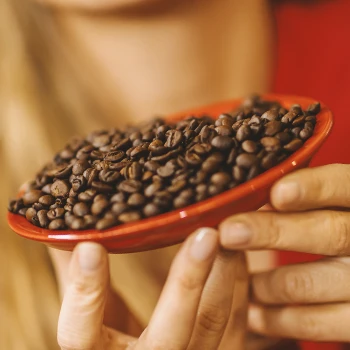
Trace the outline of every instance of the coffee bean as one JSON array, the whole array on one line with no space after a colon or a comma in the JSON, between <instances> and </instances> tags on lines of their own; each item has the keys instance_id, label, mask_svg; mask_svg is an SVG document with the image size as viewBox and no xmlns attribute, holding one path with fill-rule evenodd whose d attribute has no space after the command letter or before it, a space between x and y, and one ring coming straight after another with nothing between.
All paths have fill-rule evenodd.
<instances>
[{"instance_id":1,"label":"coffee bean","mask_svg":"<svg viewBox=\"0 0 350 350\"><path fill-rule=\"evenodd\" d=\"M84 219L84 223L83 227L86 228L91 228L95 226L98 220L99 219L95 216L91 215L85 215L83 219Z\"/></svg>"},{"instance_id":2,"label":"coffee bean","mask_svg":"<svg viewBox=\"0 0 350 350\"><path fill-rule=\"evenodd\" d=\"M65 221L62 219L56 219L52 221L51 221L48 227L51 230L61 230L65 229Z\"/></svg>"},{"instance_id":3,"label":"coffee bean","mask_svg":"<svg viewBox=\"0 0 350 350\"><path fill-rule=\"evenodd\" d=\"M50 221L47 215L47 210L40 210L39 212L38 210L37 216L39 223L40 226L44 228L47 228L49 225Z\"/></svg>"},{"instance_id":4,"label":"coffee bean","mask_svg":"<svg viewBox=\"0 0 350 350\"><path fill-rule=\"evenodd\" d=\"M53 204L55 202L55 198L53 196L49 195L43 195L45 196L41 196L38 201L40 201L38 202L45 206L49 206Z\"/></svg>"},{"instance_id":5,"label":"coffee bean","mask_svg":"<svg viewBox=\"0 0 350 350\"><path fill-rule=\"evenodd\" d=\"M82 190L85 186L86 182L86 179L82 176L84 175L74 175L74 177L71 182L72 186L72 190L76 192L78 192Z\"/></svg>"},{"instance_id":6,"label":"coffee bean","mask_svg":"<svg viewBox=\"0 0 350 350\"><path fill-rule=\"evenodd\" d=\"M85 228L86 227L85 224L85 220L83 219L84 218L78 217L73 220L72 221L70 225L70 228L74 230L81 230Z\"/></svg>"},{"instance_id":7,"label":"coffee bean","mask_svg":"<svg viewBox=\"0 0 350 350\"><path fill-rule=\"evenodd\" d=\"M202 170L203 171L197 171L193 177L189 179L189 183L193 185L197 185L201 183L206 181L207 177L207 173L206 172Z\"/></svg>"},{"instance_id":8,"label":"coffee bean","mask_svg":"<svg viewBox=\"0 0 350 350\"><path fill-rule=\"evenodd\" d=\"M308 107L307 112L310 114L315 115L319 113L320 113L321 109L321 106L319 102L312 104Z\"/></svg>"},{"instance_id":9,"label":"coffee bean","mask_svg":"<svg viewBox=\"0 0 350 350\"><path fill-rule=\"evenodd\" d=\"M125 153L123 151L119 150L111 152L110 152L104 157L104 161L105 160L109 162L119 162L125 157Z\"/></svg>"},{"instance_id":10,"label":"coffee bean","mask_svg":"<svg viewBox=\"0 0 350 350\"><path fill-rule=\"evenodd\" d=\"M131 138L125 138L121 140L119 140L112 146L111 151L124 151L124 152L130 147L131 147L132 142L136 140L141 138L141 133L139 133L140 137L135 138L137 139L131 140Z\"/></svg>"},{"instance_id":11,"label":"coffee bean","mask_svg":"<svg viewBox=\"0 0 350 350\"><path fill-rule=\"evenodd\" d=\"M231 137L227 136L215 136L211 142L211 145L221 151L225 151L229 149L230 149L233 144L233 141Z\"/></svg>"},{"instance_id":12,"label":"coffee bean","mask_svg":"<svg viewBox=\"0 0 350 350\"><path fill-rule=\"evenodd\" d=\"M140 158L148 155L149 151L148 152L149 143L144 143L134 148L130 153L130 157L135 158Z\"/></svg>"},{"instance_id":13,"label":"coffee bean","mask_svg":"<svg viewBox=\"0 0 350 350\"><path fill-rule=\"evenodd\" d=\"M211 152L212 148L210 144L200 143L196 143L192 148L193 152L201 156L207 155L207 154Z\"/></svg>"},{"instance_id":14,"label":"coffee bean","mask_svg":"<svg viewBox=\"0 0 350 350\"><path fill-rule=\"evenodd\" d=\"M65 214L65 209L63 208L57 207L54 209L52 209L47 212L47 216L50 220L59 219L57 218L62 218Z\"/></svg>"},{"instance_id":15,"label":"coffee bean","mask_svg":"<svg viewBox=\"0 0 350 350\"><path fill-rule=\"evenodd\" d=\"M248 153L256 153L258 151L258 147L256 143L254 141L250 140L247 140L242 143L242 147L243 151L244 151Z\"/></svg>"},{"instance_id":16,"label":"coffee bean","mask_svg":"<svg viewBox=\"0 0 350 350\"><path fill-rule=\"evenodd\" d=\"M208 189L208 193L210 196L214 196L219 194L223 192L226 189L223 186L211 184L212 185L209 185Z\"/></svg>"},{"instance_id":17,"label":"coffee bean","mask_svg":"<svg viewBox=\"0 0 350 350\"><path fill-rule=\"evenodd\" d=\"M70 212L66 212L64 216L64 219L66 226L71 227L72 222L73 222L76 217L71 213Z\"/></svg>"},{"instance_id":18,"label":"coffee bean","mask_svg":"<svg viewBox=\"0 0 350 350\"><path fill-rule=\"evenodd\" d=\"M93 189L89 189L81 193L79 193L78 197L79 201L85 202L89 202L92 201L95 196L97 192L97 191Z\"/></svg>"},{"instance_id":19,"label":"coffee bean","mask_svg":"<svg viewBox=\"0 0 350 350\"><path fill-rule=\"evenodd\" d=\"M273 121L278 119L279 117L279 112L276 110L270 110L266 111L266 112L262 114L261 119L265 119L269 121Z\"/></svg>"},{"instance_id":20,"label":"coffee bean","mask_svg":"<svg viewBox=\"0 0 350 350\"><path fill-rule=\"evenodd\" d=\"M134 180L123 180L118 186L118 190L123 192L131 194L132 193L139 192L142 188L142 184L140 181Z\"/></svg>"},{"instance_id":21,"label":"coffee bean","mask_svg":"<svg viewBox=\"0 0 350 350\"><path fill-rule=\"evenodd\" d=\"M305 121L305 116L301 116L297 117L297 118L293 120L292 124L294 127L303 125Z\"/></svg>"},{"instance_id":22,"label":"coffee bean","mask_svg":"<svg viewBox=\"0 0 350 350\"><path fill-rule=\"evenodd\" d=\"M158 182L154 182L145 189L144 193L146 197L153 197L157 191L159 191L162 187L163 186L162 183Z\"/></svg>"},{"instance_id":23,"label":"coffee bean","mask_svg":"<svg viewBox=\"0 0 350 350\"><path fill-rule=\"evenodd\" d=\"M111 197L110 201L113 202L122 202L126 201L126 197L125 193L121 192L115 194Z\"/></svg>"},{"instance_id":24,"label":"coffee bean","mask_svg":"<svg viewBox=\"0 0 350 350\"><path fill-rule=\"evenodd\" d=\"M299 139L295 139L291 141L291 142L284 146L284 149L290 152L294 152L300 148L303 144L303 141Z\"/></svg>"},{"instance_id":25,"label":"coffee bean","mask_svg":"<svg viewBox=\"0 0 350 350\"><path fill-rule=\"evenodd\" d=\"M290 111L298 115L302 114L302 109L300 105L299 104L295 104L291 106Z\"/></svg>"},{"instance_id":26,"label":"coffee bean","mask_svg":"<svg viewBox=\"0 0 350 350\"><path fill-rule=\"evenodd\" d=\"M306 122L311 122L314 126L316 123L316 116L314 115L309 115L311 116L307 116L305 119Z\"/></svg>"},{"instance_id":27,"label":"coffee bean","mask_svg":"<svg viewBox=\"0 0 350 350\"><path fill-rule=\"evenodd\" d=\"M301 127L296 127L291 130L292 134L296 137L299 137L300 131L302 130Z\"/></svg>"},{"instance_id":28,"label":"coffee bean","mask_svg":"<svg viewBox=\"0 0 350 350\"><path fill-rule=\"evenodd\" d=\"M168 191L171 193L177 193L183 189L187 184L186 180L176 179L176 182L175 180L169 188L168 186Z\"/></svg>"},{"instance_id":29,"label":"coffee bean","mask_svg":"<svg viewBox=\"0 0 350 350\"><path fill-rule=\"evenodd\" d=\"M22 208L18 210L18 214L22 216L26 216L26 211L29 209L27 208ZM8 210L11 211L13 210Z\"/></svg>"},{"instance_id":30,"label":"coffee bean","mask_svg":"<svg viewBox=\"0 0 350 350\"><path fill-rule=\"evenodd\" d=\"M215 153L210 156L203 162L202 167L203 171L210 173L217 171L224 160L224 156L220 153Z\"/></svg>"},{"instance_id":31,"label":"coffee bean","mask_svg":"<svg viewBox=\"0 0 350 350\"><path fill-rule=\"evenodd\" d=\"M149 146L148 149L151 153L152 151L152 155L157 156L164 154L169 151L168 150L164 145L163 142L159 139L155 139L157 140L152 141Z\"/></svg>"},{"instance_id":32,"label":"coffee bean","mask_svg":"<svg viewBox=\"0 0 350 350\"><path fill-rule=\"evenodd\" d=\"M261 143L266 150L266 151L270 152L274 152L280 150L281 147L280 140L274 137L265 137L261 139Z\"/></svg>"},{"instance_id":33,"label":"coffee bean","mask_svg":"<svg viewBox=\"0 0 350 350\"><path fill-rule=\"evenodd\" d=\"M245 140L249 139L251 135L251 130L249 126L247 125L243 125L237 130L236 137L236 138L239 142L243 142Z\"/></svg>"},{"instance_id":34,"label":"coffee bean","mask_svg":"<svg viewBox=\"0 0 350 350\"><path fill-rule=\"evenodd\" d=\"M229 174L225 172L219 172L212 175L210 180L212 184L224 187L228 186L231 180L231 178Z\"/></svg>"},{"instance_id":35,"label":"coffee bean","mask_svg":"<svg viewBox=\"0 0 350 350\"><path fill-rule=\"evenodd\" d=\"M114 226L118 223L117 219L105 218L101 218L96 224L96 229L99 230L104 230Z\"/></svg>"},{"instance_id":36,"label":"coffee bean","mask_svg":"<svg viewBox=\"0 0 350 350\"><path fill-rule=\"evenodd\" d=\"M249 169L250 168L257 163L258 159L256 156L256 155L244 153L237 156L236 163L239 167L241 167L245 169Z\"/></svg>"},{"instance_id":37,"label":"coffee bean","mask_svg":"<svg viewBox=\"0 0 350 350\"><path fill-rule=\"evenodd\" d=\"M89 145L85 146L80 149L79 150L76 155L76 158L79 160L84 160L89 158L90 157L90 153L94 150L94 147L92 145Z\"/></svg>"},{"instance_id":38,"label":"coffee bean","mask_svg":"<svg viewBox=\"0 0 350 350\"><path fill-rule=\"evenodd\" d=\"M310 138L312 135L313 131L310 129L304 129L300 131L299 135L302 140L306 140Z\"/></svg>"},{"instance_id":39,"label":"coffee bean","mask_svg":"<svg viewBox=\"0 0 350 350\"><path fill-rule=\"evenodd\" d=\"M280 132L282 129L282 123L276 120L268 122L265 126L265 135L268 136L273 136Z\"/></svg>"},{"instance_id":40,"label":"coffee bean","mask_svg":"<svg viewBox=\"0 0 350 350\"><path fill-rule=\"evenodd\" d=\"M153 203L148 203L143 209L143 213L145 217L149 217L159 215L161 213L161 209L156 205Z\"/></svg>"},{"instance_id":41,"label":"coffee bean","mask_svg":"<svg viewBox=\"0 0 350 350\"><path fill-rule=\"evenodd\" d=\"M91 207L91 213L94 215L99 215L105 211L109 206L109 201L104 197L102 197L102 198L96 201L94 201ZM88 214L89 213L85 213L82 215L77 215L79 216L83 216Z\"/></svg>"},{"instance_id":42,"label":"coffee bean","mask_svg":"<svg viewBox=\"0 0 350 350\"><path fill-rule=\"evenodd\" d=\"M183 197L179 196L181 197L176 197L173 202L173 206L177 209L179 209L187 206L191 204L191 200L189 198Z\"/></svg>"},{"instance_id":43,"label":"coffee bean","mask_svg":"<svg viewBox=\"0 0 350 350\"><path fill-rule=\"evenodd\" d=\"M297 118L298 114L291 111L288 112L288 113L283 116L281 120L283 124L284 123L289 123L293 122L294 119Z\"/></svg>"},{"instance_id":44,"label":"coffee bean","mask_svg":"<svg viewBox=\"0 0 350 350\"><path fill-rule=\"evenodd\" d=\"M129 209L129 206L126 204L121 202L118 202L114 203L111 209L112 212L117 216L118 216Z\"/></svg>"},{"instance_id":45,"label":"coffee bean","mask_svg":"<svg viewBox=\"0 0 350 350\"><path fill-rule=\"evenodd\" d=\"M291 141L293 137L292 136L290 133L286 132L280 132L274 136L278 139L279 139L281 144L283 145Z\"/></svg>"},{"instance_id":46,"label":"coffee bean","mask_svg":"<svg viewBox=\"0 0 350 350\"><path fill-rule=\"evenodd\" d=\"M111 185L101 182L97 181L93 181L92 184L92 188L98 192L105 193L111 193L113 191L113 187Z\"/></svg>"},{"instance_id":47,"label":"coffee bean","mask_svg":"<svg viewBox=\"0 0 350 350\"><path fill-rule=\"evenodd\" d=\"M188 151L185 156L185 160L187 163L188 164L192 166L197 166L201 164L203 162L201 157L196 153L193 151Z\"/></svg>"},{"instance_id":48,"label":"coffee bean","mask_svg":"<svg viewBox=\"0 0 350 350\"><path fill-rule=\"evenodd\" d=\"M189 199L193 198L194 194L195 194L193 189L191 188L187 188L189 189L186 189L180 192L179 196L183 198Z\"/></svg>"},{"instance_id":49,"label":"coffee bean","mask_svg":"<svg viewBox=\"0 0 350 350\"><path fill-rule=\"evenodd\" d=\"M135 211L129 211L131 212L126 212L121 214L118 218L120 222L124 223L128 223L140 220L141 219L141 215L139 212Z\"/></svg>"},{"instance_id":50,"label":"coffee bean","mask_svg":"<svg viewBox=\"0 0 350 350\"><path fill-rule=\"evenodd\" d=\"M99 172L97 169L91 168L89 168L84 171L83 175L87 182L87 186L91 186L92 182L96 180L98 178Z\"/></svg>"},{"instance_id":51,"label":"coffee bean","mask_svg":"<svg viewBox=\"0 0 350 350\"><path fill-rule=\"evenodd\" d=\"M233 134L233 132L232 127L226 125L222 125L217 127L216 126L215 131L221 136L232 136Z\"/></svg>"},{"instance_id":52,"label":"coffee bean","mask_svg":"<svg viewBox=\"0 0 350 350\"><path fill-rule=\"evenodd\" d=\"M266 170L271 168L276 165L278 161L277 156L273 153L269 153L264 157L262 159L261 164L262 168L266 169Z\"/></svg>"},{"instance_id":53,"label":"coffee bean","mask_svg":"<svg viewBox=\"0 0 350 350\"><path fill-rule=\"evenodd\" d=\"M173 167L169 166L162 166L157 169L157 174L162 178L167 178L172 177L175 171Z\"/></svg>"},{"instance_id":54,"label":"coffee bean","mask_svg":"<svg viewBox=\"0 0 350 350\"><path fill-rule=\"evenodd\" d=\"M112 171L102 170L99 174L99 180L105 183L112 184L110 183L115 183L119 178L120 177L120 173L116 171Z\"/></svg>"},{"instance_id":55,"label":"coffee bean","mask_svg":"<svg viewBox=\"0 0 350 350\"><path fill-rule=\"evenodd\" d=\"M32 208L28 208L26 212L26 219L32 223L32 224L37 225L39 222L37 215L37 211L36 210Z\"/></svg>"},{"instance_id":56,"label":"coffee bean","mask_svg":"<svg viewBox=\"0 0 350 350\"><path fill-rule=\"evenodd\" d=\"M70 188L67 182L63 180L56 180L52 185L50 189L51 195L55 197L63 197L67 196L70 190Z\"/></svg>"},{"instance_id":57,"label":"coffee bean","mask_svg":"<svg viewBox=\"0 0 350 350\"><path fill-rule=\"evenodd\" d=\"M28 206L29 205L33 204L39 201L39 200L42 195L42 191L40 190L30 190L30 191L25 193L22 198L24 205Z\"/></svg>"},{"instance_id":58,"label":"coffee bean","mask_svg":"<svg viewBox=\"0 0 350 350\"><path fill-rule=\"evenodd\" d=\"M93 138L92 143L93 146L97 148L107 145L110 141L110 136L107 134L100 134L102 135L97 135Z\"/></svg>"},{"instance_id":59,"label":"coffee bean","mask_svg":"<svg viewBox=\"0 0 350 350\"><path fill-rule=\"evenodd\" d=\"M144 196L142 194L138 193L135 193L131 194L127 202L128 205L132 207L139 207L144 205L145 201L146 201Z\"/></svg>"},{"instance_id":60,"label":"coffee bean","mask_svg":"<svg viewBox=\"0 0 350 350\"><path fill-rule=\"evenodd\" d=\"M90 163L86 160L79 160L73 165L72 169L72 173L75 175L82 175L86 169L88 169L90 167Z\"/></svg>"},{"instance_id":61,"label":"coffee bean","mask_svg":"<svg viewBox=\"0 0 350 350\"><path fill-rule=\"evenodd\" d=\"M89 213L89 209L88 205L84 202L78 202L78 203L74 205L73 210L74 215L79 216L77 217L82 217L88 214Z\"/></svg>"},{"instance_id":62,"label":"coffee bean","mask_svg":"<svg viewBox=\"0 0 350 350\"><path fill-rule=\"evenodd\" d=\"M233 169L232 174L234 179L239 183L245 181L246 177L246 171L242 168L238 166L234 166Z\"/></svg>"},{"instance_id":63,"label":"coffee bean","mask_svg":"<svg viewBox=\"0 0 350 350\"><path fill-rule=\"evenodd\" d=\"M50 194L51 192L51 188L52 184L47 184L42 188L42 192L46 194Z\"/></svg>"}]
</instances>

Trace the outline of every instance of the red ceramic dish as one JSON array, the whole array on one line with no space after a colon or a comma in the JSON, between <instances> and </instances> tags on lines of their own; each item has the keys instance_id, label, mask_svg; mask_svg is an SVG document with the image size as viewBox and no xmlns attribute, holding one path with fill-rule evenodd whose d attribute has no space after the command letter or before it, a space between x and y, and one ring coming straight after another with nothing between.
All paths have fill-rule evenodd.
<instances>
[{"instance_id":1,"label":"red ceramic dish","mask_svg":"<svg viewBox=\"0 0 350 350\"><path fill-rule=\"evenodd\" d=\"M8 213L8 223L15 232L26 238L42 242L57 249L72 250L76 244L82 241L94 241L100 243L111 253L125 253L149 250L172 245L182 242L187 236L200 227L215 227L224 219L233 214L256 210L268 202L270 188L277 180L286 174L300 168L307 167L311 159L324 142L331 130L333 121L332 113L326 106L322 105L322 109L317 118L317 123L312 137L296 152L283 162L253 179L233 189L199 203L174 211L154 217L136 222L122 225L102 231L90 230L76 231L72 230L58 231L53 231L37 227L29 223L24 217L10 213ZM213 116L217 116L238 106L243 100L233 100L195 109L169 117L168 120L178 120L189 115L200 115L206 113ZM263 95L264 99L278 101L287 108L294 104L299 103L304 109L315 100L301 97L274 95Z\"/></svg>"}]
</instances>

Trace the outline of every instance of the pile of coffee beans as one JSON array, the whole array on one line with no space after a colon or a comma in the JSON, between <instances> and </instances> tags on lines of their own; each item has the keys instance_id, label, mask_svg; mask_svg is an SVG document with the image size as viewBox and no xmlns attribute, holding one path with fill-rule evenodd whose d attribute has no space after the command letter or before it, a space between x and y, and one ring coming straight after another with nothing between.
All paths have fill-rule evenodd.
<instances>
[{"instance_id":1,"label":"pile of coffee beans","mask_svg":"<svg viewBox=\"0 0 350 350\"><path fill-rule=\"evenodd\" d=\"M191 116L176 123L168 123L161 118L139 128L116 129L93 132L86 138L73 139L65 148L56 155L53 161L42 169L21 198L10 201L9 208L11 212L25 216L32 224L52 230L72 229L77 230L92 228L100 230L150 217L199 202L233 188L253 178L284 160L292 153L299 149L312 134L316 123L316 116L320 111L320 103L315 103L304 110L298 105L294 105L288 110L276 102L262 100L258 95L246 100L237 110L221 115L216 120L208 116L195 117Z\"/></svg>"}]
</instances>

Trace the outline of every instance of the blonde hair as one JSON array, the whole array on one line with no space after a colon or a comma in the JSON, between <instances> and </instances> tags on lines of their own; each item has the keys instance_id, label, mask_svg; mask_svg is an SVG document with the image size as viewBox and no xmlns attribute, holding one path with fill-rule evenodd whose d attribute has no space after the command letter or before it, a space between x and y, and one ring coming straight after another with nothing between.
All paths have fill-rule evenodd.
<instances>
[{"instance_id":1,"label":"blonde hair","mask_svg":"<svg viewBox=\"0 0 350 350\"><path fill-rule=\"evenodd\" d=\"M5 209L7 199L14 194L19 185L34 176L36 170L52 157L53 151L61 147L70 136L96 127L93 118L98 109L89 97L89 92L84 87L81 77L70 60L68 52L62 45L55 27L55 17L49 10L29 0L1 0L0 5L0 163L1 208ZM4 209L2 209L0 225L1 230L0 279L0 348L11 350L56 350L56 327L59 308L59 299L52 266L46 249L43 245L21 239L11 232L7 227ZM79 118L84 119L84 124Z\"/></svg>"}]
</instances>

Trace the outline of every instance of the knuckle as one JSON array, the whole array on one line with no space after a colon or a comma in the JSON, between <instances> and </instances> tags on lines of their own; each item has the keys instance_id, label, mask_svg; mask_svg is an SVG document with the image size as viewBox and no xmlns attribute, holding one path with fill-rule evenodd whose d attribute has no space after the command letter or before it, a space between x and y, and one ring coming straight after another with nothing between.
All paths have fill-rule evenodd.
<instances>
[{"instance_id":1,"label":"knuckle","mask_svg":"<svg viewBox=\"0 0 350 350\"><path fill-rule=\"evenodd\" d=\"M195 292L202 289L204 287L204 283L203 278L202 278L194 273L183 273L185 274L180 274L177 279L178 284L180 288L188 292Z\"/></svg>"},{"instance_id":2,"label":"knuckle","mask_svg":"<svg viewBox=\"0 0 350 350\"><path fill-rule=\"evenodd\" d=\"M280 289L281 296L284 302L300 302L314 299L315 293L314 281L312 277L309 273L305 272L290 272L285 274L282 278L282 282L280 285L281 291Z\"/></svg>"},{"instance_id":3,"label":"knuckle","mask_svg":"<svg viewBox=\"0 0 350 350\"><path fill-rule=\"evenodd\" d=\"M282 245L281 238L281 233L277 215L273 213L269 214L267 214L268 220L266 227L268 227L269 233L267 236L267 240L268 239L265 243L263 248L270 248L279 247Z\"/></svg>"},{"instance_id":4,"label":"knuckle","mask_svg":"<svg viewBox=\"0 0 350 350\"><path fill-rule=\"evenodd\" d=\"M328 221L326 226L328 230L329 234L329 241L330 253L339 256L348 254L350 249L350 231L349 224L350 220L344 220L343 213L331 212L328 216Z\"/></svg>"},{"instance_id":5,"label":"knuckle","mask_svg":"<svg viewBox=\"0 0 350 350\"><path fill-rule=\"evenodd\" d=\"M214 306L203 308L197 316L198 332L206 336L211 333L218 334L222 333L225 329L229 318L229 314L228 310L223 309L219 308L215 308Z\"/></svg>"},{"instance_id":6,"label":"knuckle","mask_svg":"<svg viewBox=\"0 0 350 350\"><path fill-rule=\"evenodd\" d=\"M322 335L322 333L320 325L315 318L307 315L303 315L305 316L299 318L298 322L299 334L299 338L304 339L302 340L310 339L315 340L319 339Z\"/></svg>"}]
</instances>

